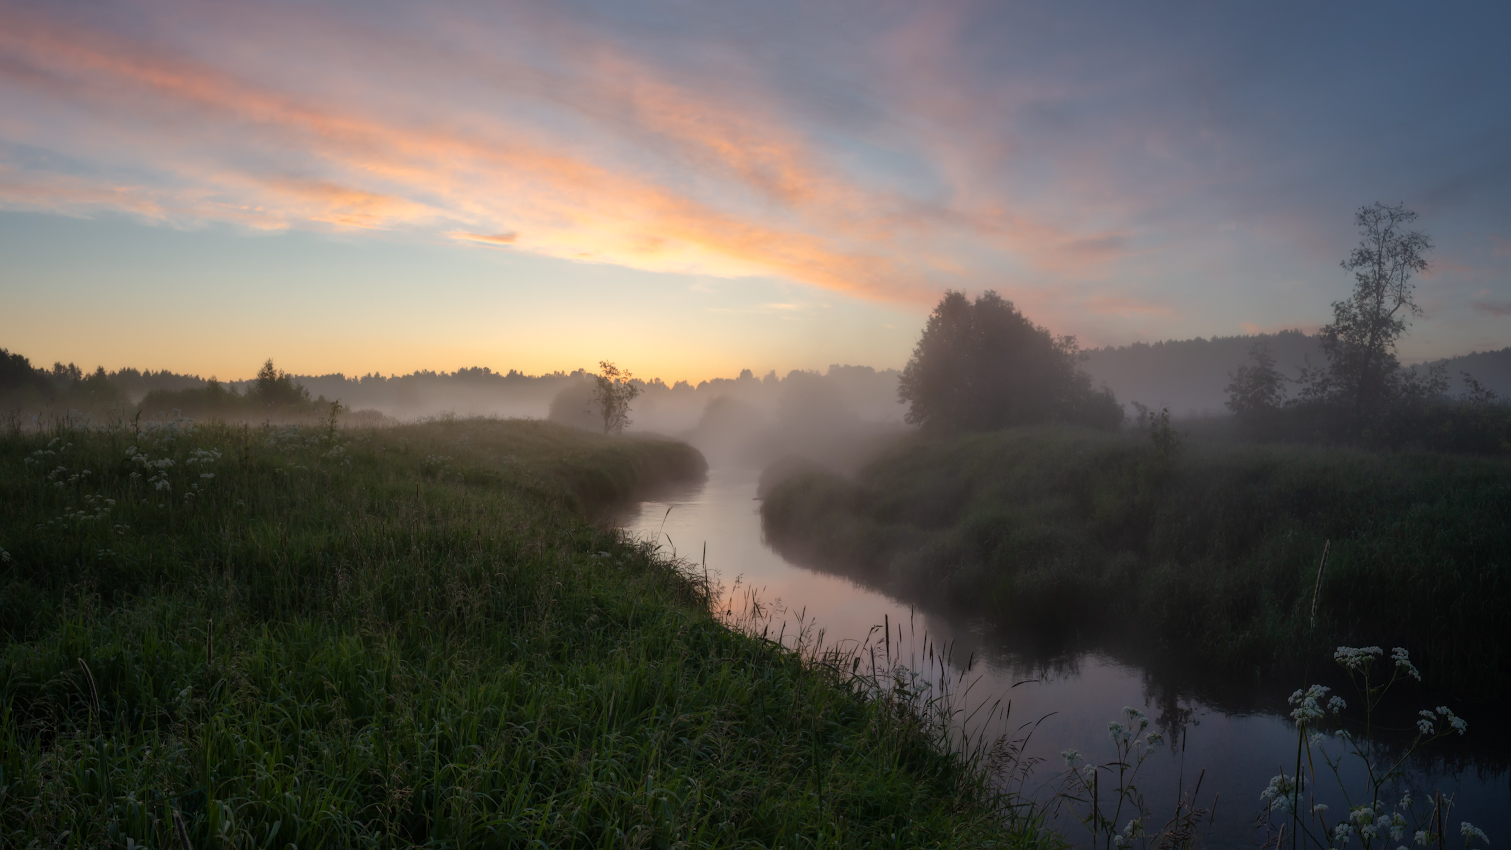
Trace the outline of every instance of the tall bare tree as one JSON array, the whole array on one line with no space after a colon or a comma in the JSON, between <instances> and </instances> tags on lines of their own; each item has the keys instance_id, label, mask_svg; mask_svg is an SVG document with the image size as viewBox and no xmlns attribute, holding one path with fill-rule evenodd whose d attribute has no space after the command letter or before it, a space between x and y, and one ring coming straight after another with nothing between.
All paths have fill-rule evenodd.
<instances>
[{"instance_id":1,"label":"tall bare tree","mask_svg":"<svg viewBox=\"0 0 1511 850\"><path fill-rule=\"evenodd\" d=\"M1334 321L1321 329L1321 343L1329 368L1312 374L1307 394L1313 397L1325 397L1348 406L1357 421L1368 420L1401 389L1400 365L1396 355L1397 342L1409 326L1409 319L1424 314L1413 298L1412 277L1428 268L1426 256L1433 246L1428 235L1407 228L1418 216L1400 204L1393 206L1378 203L1360 208L1355 218L1362 239L1340 266L1354 275L1355 283L1351 298L1333 303Z\"/></svg>"}]
</instances>

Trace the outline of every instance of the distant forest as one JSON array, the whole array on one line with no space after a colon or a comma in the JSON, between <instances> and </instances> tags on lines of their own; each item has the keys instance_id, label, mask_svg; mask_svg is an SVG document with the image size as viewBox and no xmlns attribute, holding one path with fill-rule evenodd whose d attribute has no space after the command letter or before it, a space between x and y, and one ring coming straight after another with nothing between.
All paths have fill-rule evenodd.
<instances>
[{"instance_id":1,"label":"distant forest","mask_svg":"<svg viewBox=\"0 0 1511 850\"><path fill-rule=\"evenodd\" d=\"M1269 334L1203 338L1088 349L1083 367L1096 384L1106 384L1125 405L1136 401L1154 409L1167 408L1176 416L1225 414L1226 388L1234 371L1250 361L1250 351L1256 342L1266 342L1280 372L1293 379L1306 360L1317 366L1325 362L1318 338L1295 330ZM1511 346L1497 351L1478 352L1416 365L1415 370L1441 366L1446 370L1452 395L1462 391L1461 373L1467 373L1502 398L1511 397Z\"/></svg>"},{"instance_id":2,"label":"distant forest","mask_svg":"<svg viewBox=\"0 0 1511 850\"><path fill-rule=\"evenodd\" d=\"M313 399L339 400L346 409L374 411L399 420L451 413L578 420L589 377L586 369L535 375L477 367L453 371L418 371L403 375L287 375ZM1308 358L1315 364L1323 362L1317 338L1294 330L1264 335L1202 338L1087 349L1083 366L1095 385L1107 385L1125 406L1135 402L1179 416L1224 414L1225 389L1233 372L1248 361L1255 341L1266 341L1281 373L1292 377ZM745 369L739 377L667 384L658 379L637 382L644 389L635 406L633 430L684 431L697 426L715 399L726 398L771 415L808 404L863 421L901 423L904 409L897 401L898 371L835 365L824 372L796 370L782 377L771 371L762 378ZM139 405L146 399L143 415L158 415L183 390L205 390L212 380L195 375L130 368L87 372L72 363L37 369L23 355L0 350L0 413L79 410L102 411L108 406ZM1452 357L1415 367L1444 366L1455 394L1462 389L1461 373L1467 373L1503 398L1511 397L1511 348ZM255 392L256 379L219 382L220 388L246 396ZM728 409L717 414L738 418Z\"/></svg>"}]
</instances>

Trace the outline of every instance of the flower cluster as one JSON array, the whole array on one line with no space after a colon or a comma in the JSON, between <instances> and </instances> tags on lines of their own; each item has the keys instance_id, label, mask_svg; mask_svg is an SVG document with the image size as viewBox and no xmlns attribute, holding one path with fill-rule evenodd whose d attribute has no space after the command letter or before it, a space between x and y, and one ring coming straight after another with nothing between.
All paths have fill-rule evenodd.
<instances>
[{"instance_id":1,"label":"flower cluster","mask_svg":"<svg viewBox=\"0 0 1511 850\"><path fill-rule=\"evenodd\" d=\"M1392 659L1396 668L1404 672L1417 681L1421 682L1421 676L1419 671L1409 659L1407 650L1401 647L1397 647L1392 650Z\"/></svg>"},{"instance_id":2,"label":"flower cluster","mask_svg":"<svg viewBox=\"0 0 1511 850\"><path fill-rule=\"evenodd\" d=\"M1440 719L1448 725L1448 729L1442 730L1441 734L1445 734L1450 730L1462 735L1467 731L1467 724L1463 719L1457 716L1447 706L1440 706L1434 711L1424 709L1420 711L1417 726L1421 735L1426 736L1434 736L1440 733L1437 725Z\"/></svg>"},{"instance_id":3,"label":"flower cluster","mask_svg":"<svg viewBox=\"0 0 1511 850\"><path fill-rule=\"evenodd\" d=\"M1488 837L1483 831L1466 821L1461 822L1460 829L1461 834L1467 844L1469 840L1476 839L1481 842L1488 845L1490 843Z\"/></svg>"},{"instance_id":4,"label":"flower cluster","mask_svg":"<svg viewBox=\"0 0 1511 850\"><path fill-rule=\"evenodd\" d=\"M137 479L144 471L152 474L146 479L158 491L172 491L172 486L168 479L167 470L172 468L175 464L171 458L161 458L154 460L136 446L132 446L125 451L129 460L139 468L141 472L133 472L132 477Z\"/></svg>"},{"instance_id":5,"label":"flower cluster","mask_svg":"<svg viewBox=\"0 0 1511 850\"><path fill-rule=\"evenodd\" d=\"M1158 745L1163 739L1159 733L1143 734L1150 724L1147 718L1140 710L1129 707L1123 707L1123 721L1113 721L1109 723L1109 733L1115 744L1132 746L1137 749Z\"/></svg>"},{"instance_id":6,"label":"flower cluster","mask_svg":"<svg viewBox=\"0 0 1511 850\"><path fill-rule=\"evenodd\" d=\"M1376 658L1383 655L1383 651L1379 646L1361 647L1353 647L1341 646L1336 649L1334 658L1336 662L1350 671L1367 670L1373 663Z\"/></svg>"},{"instance_id":7,"label":"flower cluster","mask_svg":"<svg viewBox=\"0 0 1511 850\"><path fill-rule=\"evenodd\" d=\"M1346 702L1337 695L1326 699L1325 708L1323 701L1330 689L1326 686L1314 685L1304 691L1298 689L1287 699L1293 710L1290 715L1298 728L1303 727L1314 721L1322 719L1329 712L1336 714L1346 708Z\"/></svg>"},{"instance_id":8,"label":"flower cluster","mask_svg":"<svg viewBox=\"0 0 1511 850\"><path fill-rule=\"evenodd\" d=\"M1289 813L1296 807L1298 788L1295 778L1282 773L1272 778L1267 788L1261 792L1261 799L1265 801L1268 809L1273 812L1284 813Z\"/></svg>"},{"instance_id":9,"label":"flower cluster","mask_svg":"<svg viewBox=\"0 0 1511 850\"><path fill-rule=\"evenodd\" d=\"M1119 848L1129 846L1135 838L1143 837L1145 833L1142 819L1135 818L1130 820L1121 833L1112 835L1114 845Z\"/></svg>"}]
</instances>

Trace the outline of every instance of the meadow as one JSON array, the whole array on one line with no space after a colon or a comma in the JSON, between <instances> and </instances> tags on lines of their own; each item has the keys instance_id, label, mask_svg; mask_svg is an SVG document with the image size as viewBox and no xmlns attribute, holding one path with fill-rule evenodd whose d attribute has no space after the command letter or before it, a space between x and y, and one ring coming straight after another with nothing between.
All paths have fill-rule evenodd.
<instances>
[{"instance_id":1,"label":"meadow","mask_svg":"<svg viewBox=\"0 0 1511 850\"><path fill-rule=\"evenodd\" d=\"M1215 675L1289 682L1309 658L1323 657L1339 645L1407 646L1433 687L1464 697L1488 698L1504 692L1511 663L1504 637L1511 627L1511 459L1414 451L1376 452L1338 446L1264 445L1225 439L1182 439L1169 428L1113 433L1043 425L959 437L905 437L851 478L811 469L770 487L762 507L763 526L772 545L799 563L823 564L904 598L985 617L998 627L1054 644L1111 640L1202 663Z\"/></svg>"},{"instance_id":2,"label":"meadow","mask_svg":"<svg viewBox=\"0 0 1511 850\"><path fill-rule=\"evenodd\" d=\"M991 785L984 762L951 750L938 723L849 670L731 628L709 611L718 596L706 574L590 519L654 487L703 474L704 459L687 445L649 438L606 438L540 422L454 419L380 429L202 424L176 419L82 427L68 420L0 435L0 846L105 847L920 847L994 847L1049 841Z\"/></svg>"}]
</instances>

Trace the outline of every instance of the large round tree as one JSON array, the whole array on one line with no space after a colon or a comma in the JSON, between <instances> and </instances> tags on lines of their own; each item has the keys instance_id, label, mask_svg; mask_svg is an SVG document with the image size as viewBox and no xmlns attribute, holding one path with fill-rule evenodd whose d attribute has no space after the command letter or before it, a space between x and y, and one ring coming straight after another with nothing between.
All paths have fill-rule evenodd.
<instances>
[{"instance_id":1,"label":"large round tree","mask_svg":"<svg viewBox=\"0 0 1511 850\"><path fill-rule=\"evenodd\" d=\"M899 397L911 406L905 420L931 431L985 430L1044 422L1063 422L1115 429L1122 421L1124 413L1108 389L1093 390L1089 377L1078 368L1080 354L1073 337L1057 336L1031 321L998 294L989 290L972 302L962 292L948 291L935 309L901 378Z\"/></svg>"}]
</instances>

